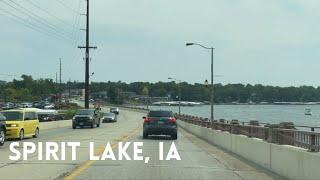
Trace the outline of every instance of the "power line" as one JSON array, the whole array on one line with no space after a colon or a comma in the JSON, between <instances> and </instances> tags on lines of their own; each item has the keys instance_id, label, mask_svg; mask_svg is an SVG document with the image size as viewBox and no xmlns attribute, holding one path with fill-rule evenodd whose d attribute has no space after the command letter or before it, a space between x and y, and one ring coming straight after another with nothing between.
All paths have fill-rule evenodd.
<instances>
[{"instance_id":1,"label":"power line","mask_svg":"<svg viewBox=\"0 0 320 180\"><path fill-rule=\"evenodd\" d=\"M77 14L81 14L81 13L77 11L62 1L60 0L55 0L62 5L64 7L68 9Z\"/></svg>"},{"instance_id":2,"label":"power line","mask_svg":"<svg viewBox=\"0 0 320 180\"><path fill-rule=\"evenodd\" d=\"M42 34L51 37L58 38L64 40L68 42L70 42L69 40L63 37L52 33L48 33L48 32L42 29L38 25L33 23L26 19L20 17L0 7L0 10L6 14L1 14L9 18L17 23L24 25L24 26L29 28Z\"/></svg>"},{"instance_id":3,"label":"power line","mask_svg":"<svg viewBox=\"0 0 320 180\"><path fill-rule=\"evenodd\" d=\"M29 13L43 22L43 24L47 26L52 29L58 33L64 34L69 38L74 40L73 38L69 37L69 35L73 35L68 32L67 32L52 24L42 17L36 14L24 7L17 3L12 0L8 0L10 1L28 13L25 14Z\"/></svg>"},{"instance_id":4,"label":"power line","mask_svg":"<svg viewBox=\"0 0 320 180\"><path fill-rule=\"evenodd\" d=\"M75 29L79 29L78 28L62 19L51 13L47 10L43 8L29 0L25 0L26 2L30 4L34 7L49 15L50 16L51 16L61 23L62 23L69 26L70 27Z\"/></svg>"},{"instance_id":5,"label":"power line","mask_svg":"<svg viewBox=\"0 0 320 180\"><path fill-rule=\"evenodd\" d=\"M73 31L73 34L77 34L74 36L76 36L76 40L77 44L79 43L80 39L80 32L79 30L80 28L76 29ZM80 27L80 18L81 14L77 14L76 18L75 19L75 25L73 26ZM79 12L81 9L81 1L83 0L79 0L78 7Z\"/></svg>"},{"instance_id":6,"label":"power line","mask_svg":"<svg viewBox=\"0 0 320 180\"><path fill-rule=\"evenodd\" d=\"M17 11L27 16L36 22L41 24L45 26L47 27L45 28L51 29L51 31L55 32L55 34L59 35L74 41L74 39L70 37L70 36L66 34L62 31L58 30L55 26L50 24L49 22L45 20L41 17L39 16L27 9L22 6L11 0L9 1L17 5L15 6L7 2L3 1L0 1L6 4ZM17 7L17 6L20 7L20 9L18 8ZM38 17L38 21L37 19Z\"/></svg>"}]
</instances>

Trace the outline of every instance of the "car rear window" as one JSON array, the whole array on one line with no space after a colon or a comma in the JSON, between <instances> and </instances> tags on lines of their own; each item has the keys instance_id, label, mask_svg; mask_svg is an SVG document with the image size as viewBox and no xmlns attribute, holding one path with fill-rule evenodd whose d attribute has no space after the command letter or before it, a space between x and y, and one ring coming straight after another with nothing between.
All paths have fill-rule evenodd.
<instances>
[{"instance_id":1,"label":"car rear window","mask_svg":"<svg viewBox=\"0 0 320 180\"><path fill-rule=\"evenodd\" d=\"M173 113L170 111L150 111L148 115L150 117L173 117Z\"/></svg>"},{"instance_id":2,"label":"car rear window","mask_svg":"<svg viewBox=\"0 0 320 180\"><path fill-rule=\"evenodd\" d=\"M114 117L116 115L113 113L106 113L105 116L108 117Z\"/></svg>"}]
</instances>

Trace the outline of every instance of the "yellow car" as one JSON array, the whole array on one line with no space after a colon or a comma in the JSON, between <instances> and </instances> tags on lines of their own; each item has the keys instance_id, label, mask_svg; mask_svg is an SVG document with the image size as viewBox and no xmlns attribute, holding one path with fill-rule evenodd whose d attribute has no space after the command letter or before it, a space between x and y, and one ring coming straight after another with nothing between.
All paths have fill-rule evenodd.
<instances>
[{"instance_id":1,"label":"yellow car","mask_svg":"<svg viewBox=\"0 0 320 180\"><path fill-rule=\"evenodd\" d=\"M18 139L22 140L26 137L32 137L37 138L39 135L39 122L36 110L31 108L25 108L21 109L17 109L2 111L1 112L6 118L5 123L6 121L6 138L9 139Z\"/></svg>"}]
</instances>

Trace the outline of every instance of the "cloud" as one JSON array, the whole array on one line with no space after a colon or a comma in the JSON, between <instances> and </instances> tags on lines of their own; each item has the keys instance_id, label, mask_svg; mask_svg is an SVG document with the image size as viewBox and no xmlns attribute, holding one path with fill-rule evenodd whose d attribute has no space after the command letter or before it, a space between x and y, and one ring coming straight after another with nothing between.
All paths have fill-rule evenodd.
<instances>
[{"instance_id":1,"label":"cloud","mask_svg":"<svg viewBox=\"0 0 320 180\"><path fill-rule=\"evenodd\" d=\"M210 76L210 55L208 51L193 47L184 47L185 42L189 41L202 43L216 48L214 55L214 72L224 76L216 79L216 82L229 83L261 83L275 85L319 85L315 79L316 73L320 66L317 62L320 56L319 45L319 36L320 28L318 21L320 14L318 1L314 0L305 1L301 0L202 0L196 1L174 0L134 0L97 0L91 2L91 43L98 46L98 50L92 52L92 70L97 74L93 77L94 81L120 80L125 81L153 81L166 80L169 75L191 82L202 82ZM5 52L6 47L1 48L0 52L5 54L7 58L12 58L13 62L6 62L9 71L22 72L22 67L18 68L13 66L14 62L23 59L35 59L29 62L39 69L39 73L29 72L39 76L46 71L56 71L56 67L52 68L54 63L46 59L57 59L61 56L65 59L64 63L68 76L73 79L83 80L83 64L77 45L67 45L62 42L46 38L39 39L39 35L11 22L1 31L0 38L10 44L10 48L22 53L14 56ZM62 7L54 1L34 1L41 6L48 9L67 21L73 23L76 15ZM78 1L69 0L64 2L76 10ZM45 59L49 64L40 66L36 63ZM80 25L84 27L84 19L80 19ZM84 32L81 36L81 43L84 43ZM29 42L34 42L32 48L28 47ZM3 23L8 21L4 18L0 18ZM10 32L19 33L18 37ZM28 35L23 36L24 32L28 32ZM84 8L84 4L80 5Z\"/></svg>"}]
</instances>

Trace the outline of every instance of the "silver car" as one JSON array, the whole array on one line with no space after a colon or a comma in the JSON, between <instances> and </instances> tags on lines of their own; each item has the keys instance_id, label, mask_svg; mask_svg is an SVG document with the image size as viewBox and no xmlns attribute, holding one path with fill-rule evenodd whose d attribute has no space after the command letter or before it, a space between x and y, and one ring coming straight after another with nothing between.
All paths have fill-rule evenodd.
<instances>
[{"instance_id":1,"label":"silver car","mask_svg":"<svg viewBox=\"0 0 320 180\"><path fill-rule=\"evenodd\" d=\"M102 121L103 123L108 122L117 122L117 115L114 113L105 113L102 119Z\"/></svg>"}]
</instances>

